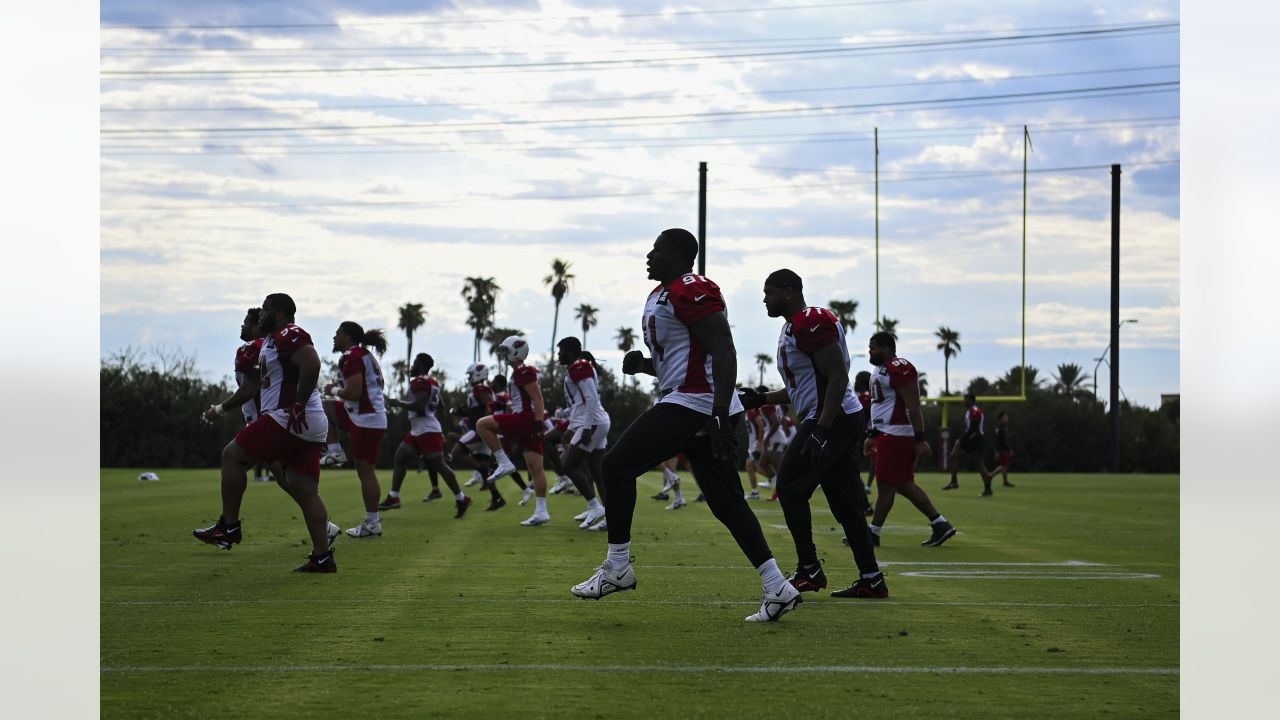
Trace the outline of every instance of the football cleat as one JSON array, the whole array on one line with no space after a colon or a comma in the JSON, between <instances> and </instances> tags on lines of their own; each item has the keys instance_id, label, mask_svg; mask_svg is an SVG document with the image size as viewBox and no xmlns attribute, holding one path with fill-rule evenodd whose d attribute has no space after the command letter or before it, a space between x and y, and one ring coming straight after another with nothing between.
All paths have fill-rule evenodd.
<instances>
[{"instance_id":1,"label":"football cleat","mask_svg":"<svg viewBox=\"0 0 1280 720\"><path fill-rule=\"evenodd\" d=\"M688 504L683 497L679 497L663 509L668 510L675 510L679 509L683 507Z\"/></svg>"},{"instance_id":2,"label":"football cleat","mask_svg":"<svg viewBox=\"0 0 1280 720\"><path fill-rule=\"evenodd\" d=\"M346 532L349 536L357 538L363 537L382 536L382 527L380 521L370 523L366 521L353 528L348 529Z\"/></svg>"},{"instance_id":3,"label":"football cleat","mask_svg":"<svg viewBox=\"0 0 1280 720\"><path fill-rule=\"evenodd\" d=\"M274 482L274 478L269 474L259 474L254 477L255 482Z\"/></svg>"},{"instance_id":4,"label":"football cleat","mask_svg":"<svg viewBox=\"0 0 1280 720\"><path fill-rule=\"evenodd\" d=\"M327 523L326 533L329 547L331 547L341 534L341 528L335 523L329 520Z\"/></svg>"},{"instance_id":5,"label":"football cleat","mask_svg":"<svg viewBox=\"0 0 1280 720\"><path fill-rule=\"evenodd\" d=\"M347 456L344 450L340 450L337 452L330 452L326 451L321 458L321 467L340 467L348 462Z\"/></svg>"},{"instance_id":6,"label":"football cleat","mask_svg":"<svg viewBox=\"0 0 1280 720\"><path fill-rule=\"evenodd\" d=\"M831 596L838 598L853 598L874 599L885 598L889 596L889 592L883 574L878 574L872 579L859 577L849 588L832 592Z\"/></svg>"},{"instance_id":7,"label":"football cleat","mask_svg":"<svg viewBox=\"0 0 1280 720\"><path fill-rule=\"evenodd\" d=\"M605 511L602 506L599 511L594 512L589 509L579 526L580 529L588 529L599 521L605 517Z\"/></svg>"},{"instance_id":8,"label":"football cleat","mask_svg":"<svg viewBox=\"0 0 1280 720\"><path fill-rule=\"evenodd\" d=\"M333 556L333 551L331 550L319 556L312 554L307 556L307 560L304 564L294 568L293 572L318 573L336 573L338 569Z\"/></svg>"},{"instance_id":9,"label":"football cleat","mask_svg":"<svg viewBox=\"0 0 1280 720\"><path fill-rule=\"evenodd\" d=\"M221 516L218 522L211 526L192 531L193 536L205 543L215 545L224 550L229 550L233 544L239 544L242 540L241 522L237 522L234 526L228 526Z\"/></svg>"},{"instance_id":10,"label":"football cleat","mask_svg":"<svg viewBox=\"0 0 1280 720\"><path fill-rule=\"evenodd\" d=\"M803 601L800 591L787 582L783 582L776 591L764 593L760 610L756 613L745 618L746 622L776 622L786 613L792 610Z\"/></svg>"},{"instance_id":11,"label":"football cleat","mask_svg":"<svg viewBox=\"0 0 1280 720\"><path fill-rule=\"evenodd\" d=\"M572 587L570 592L575 596L586 599L599 599L614 592L637 589L637 581L630 561L623 571L615 571L607 560L586 580Z\"/></svg>"},{"instance_id":12,"label":"football cleat","mask_svg":"<svg viewBox=\"0 0 1280 720\"><path fill-rule=\"evenodd\" d=\"M671 497L664 491L658 493L651 497L651 499L661 501L667 501Z\"/></svg>"},{"instance_id":13,"label":"football cleat","mask_svg":"<svg viewBox=\"0 0 1280 720\"><path fill-rule=\"evenodd\" d=\"M464 487L471 487L476 485L485 480L484 476L478 471L474 471L472 477L464 483Z\"/></svg>"},{"instance_id":14,"label":"football cleat","mask_svg":"<svg viewBox=\"0 0 1280 720\"><path fill-rule=\"evenodd\" d=\"M442 495L441 491L437 488L433 488L428 495L423 498L423 502L431 502L435 500L440 499Z\"/></svg>"},{"instance_id":15,"label":"football cleat","mask_svg":"<svg viewBox=\"0 0 1280 720\"><path fill-rule=\"evenodd\" d=\"M943 490L947 490L958 489L959 485L955 482L951 482L941 488Z\"/></svg>"},{"instance_id":16,"label":"football cleat","mask_svg":"<svg viewBox=\"0 0 1280 720\"><path fill-rule=\"evenodd\" d=\"M758 488L769 489L772 487L770 480L761 480L758 484Z\"/></svg>"},{"instance_id":17,"label":"football cleat","mask_svg":"<svg viewBox=\"0 0 1280 720\"><path fill-rule=\"evenodd\" d=\"M555 485L549 490L550 494L559 494L572 485L572 481L567 477L560 475Z\"/></svg>"},{"instance_id":18,"label":"football cleat","mask_svg":"<svg viewBox=\"0 0 1280 720\"><path fill-rule=\"evenodd\" d=\"M827 579L819 563L810 569L798 564L795 575L788 582L800 592L815 592L827 587Z\"/></svg>"},{"instance_id":19,"label":"football cleat","mask_svg":"<svg viewBox=\"0 0 1280 720\"><path fill-rule=\"evenodd\" d=\"M946 520L942 522L932 524L932 534L929 539L921 543L922 546L931 547L936 547L940 546L947 540L954 536L957 532L956 528Z\"/></svg>"},{"instance_id":20,"label":"football cleat","mask_svg":"<svg viewBox=\"0 0 1280 720\"><path fill-rule=\"evenodd\" d=\"M464 496L464 499L459 501L455 501L456 510L455 519L463 518L473 501L470 496Z\"/></svg>"},{"instance_id":21,"label":"football cleat","mask_svg":"<svg viewBox=\"0 0 1280 720\"><path fill-rule=\"evenodd\" d=\"M1003 487L1007 487L1012 488L1016 486L1013 483L1006 481L1003 482Z\"/></svg>"},{"instance_id":22,"label":"football cleat","mask_svg":"<svg viewBox=\"0 0 1280 720\"><path fill-rule=\"evenodd\" d=\"M600 521L588 528L588 531L602 532L608 530L607 519L601 519Z\"/></svg>"},{"instance_id":23,"label":"football cleat","mask_svg":"<svg viewBox=\"0 0 1280 720\"><path fill-rule=\"evenodd\" d=\"M509 474L516 472L517 468L509 460L504 462L500 462L493 472L487 477L487 482L492 483L497 481Z\"/></svg>"},{"instance_id":24,"label":"football cleat","mask_svg":"<svg viewBox=\"0 0 1280 720\"><path fill-rule=\"evenodd\" d=\"M769 502L774 502L778 501L779 497L777 492L775 490L768 499Z\"/></svg>"},{"instance_id":25,"label":"football cleat","mask_svg":"<svg viewBox=\"0 0 1280 720\"><path fill-rule=\"evenodd\" d=\"M486 511L494 511L503 507L507 504L504 498L500 495L492 498L490 505L486 509Z\"/></svg>"},{"instance_id":26,"label":"football cleat","mask_svg":"<svg viewBox=\"0 0 1280 720\"><path fill-rule=\"evenodd\" d=\"M699 493L699 495L695 498L694 503L704 503L706 502L704 493Z\"/></svg>"},{"instance_id":27,"label":"football cleat","mask_svg":"<svg viewBox=\"0 0 1280 720\"><path fill-rule=\"evenodd\" d=\"M522 490L522 497L518 504L520 507L525 505L535 496L535 491L531 484Z\"/></svg>"},{"instance_id":28,"label":"football cleat","mask_svg":"<svg viewBox=\"0 0 1280 720\"><path fill-rule=\"evenodd\" d=\"M587 518L591 511L592 510L588 509L572 517L574 521L581 521Z\"/></svg>"},{"instance_id":29,"label":"football cleat","mask_svg":"<svg viewBox=\"0 0 1280 720\"><path fill-rule=\"evenodd\" d=\"M399 496L393 497L389 495L377 506L380 511L395 509L399 509L401 506L401 502Z\"/></svg>"},{"instance_id":30,"label":"football cleat","mask_svg":"<svg viewBox=\"0 0 1280 720\"><path fill-rule=\"evenodd\" d=\"M993 496L993 491L989 488L985 488L979 497L986 497Z\"/></svg>"},{"instance_id":31,"label":"football cleat","mask_svg":"<svg viewBox=\"0 0 1280 720\"><path fill-rule=\"evenodd\" d=\"M761 497L757 490L752 490L744 495L744 498L748 500L759 500Z\"/></svg>"},{"instance_id":32,"label":"football cleat","mask_svg":"<svg viewBox=\"0 0 1280 720\"><path fill-rule=\"evenodd\" d=\"M540 514L536 512L525 520L520 523L523 526L530 527L539 526L548 523L552 518L547 514Z\"/></svg>"}]
</instances>

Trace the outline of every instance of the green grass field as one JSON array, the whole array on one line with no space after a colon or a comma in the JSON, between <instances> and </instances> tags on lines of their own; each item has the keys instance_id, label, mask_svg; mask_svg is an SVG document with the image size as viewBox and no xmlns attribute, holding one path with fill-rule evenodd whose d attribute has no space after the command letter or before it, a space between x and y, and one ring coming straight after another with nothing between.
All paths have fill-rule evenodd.
<instances>
[{"instance_id":1,"label":"green grass field","mask_svg":"<svg viewBox=\"0 0 1280 720\"><path fill-rule=\"evenodd\" d=\"M939 549L918 546L929 532L922 516L901 499L890 518L879 553L892 594L887 600L838 600L819 592L776 625L742 622L759 605L760 579L702 503L669 513L650 496L661 484L657 472L641 478L633 545L639 589L597 601L577 600L567 591L602 562L606 538L578 529L570 518L584 507L579 497L551 497L552 524L534 529L517 525L533 507L516 507L517 489L504 480L509 507L486 514L481 497L466 519L454 521L450 502L423 503L426 474L407 478L404 509L384 513L384 537L337 540L338 575L289 573L307 552L297 506L274 485L250 483L244 505L245 542L228 552L197 542L189 532L216 519L219 502L217 471L161 471L161 482L138 482L136 470L101 471L101 717L195 718L518 717L1027 718L1171 716L1179 711L1178 477L1172 476L1012 475L1017 487L980 499L977 476L961 475L962 490L943 493L941 475L922 475L919 481L961 533ZM834 590L852 582L855 566L820 492L814 497L816 541ZM363 518L354 471L325 472L321 490L334 520L348 528ZM777 503L753 503L781 567L791 573L796 558Z\"/></svg>"}]
</instances>

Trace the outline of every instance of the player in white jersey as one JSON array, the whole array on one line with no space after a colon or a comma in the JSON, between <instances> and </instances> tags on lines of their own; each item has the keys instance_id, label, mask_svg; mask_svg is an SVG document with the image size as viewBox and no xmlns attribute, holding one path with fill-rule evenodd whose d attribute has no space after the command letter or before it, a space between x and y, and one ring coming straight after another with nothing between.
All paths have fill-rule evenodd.
<instances>
[{"instance_id":1,"label":"player in white jersey","mask_svg":"<svg viewBox=\"0 0 1280 720\"><path fill-rule=\"evenodd\" d=\"M312 542L312 554L294 571L328 573L338 571L330 545L338 527L328 521L328 515L318 491L320 451L327 432L327 421L316 386L321 362L309 334L293 323L296 307L289 295L277 293L266 296L261 308L261 327L267 333L260 355L257 381L261 414L223 449L221 474L222 514L215 525L192 532L201 541L227 549L243 540L239 510L247 484L246 468L257 462L281 461L286 473L277 482L299 505ZM238 391L236 396L209 409L218 414L248 399Z\"/></svg>"},{"instance_id":2,"label":"player in white jersey","mask_svg":"<svg viewBox=\"0 0 1280 720\"><path fill-rule=\"evenodd\" d=\"M647 257L648 277L660 283L649 295L643 315L643 337L651 357L633 350L624 357L623 373L645 372L658 378L660 402L636 419L605 457L603 470L607 495L608 553L605 561L594 574L571 589L576 596L597 599L616 591L634 589L637 583L630 556L631 529L636 499L636 477L666 459L683 451L715 517L724 524L762 578L765 593L759 611L745 619L750 622L775 621L801 603L800 593L788 583L775 562L758 520L745 499L736 466L736 428L744 412L735 392L737 357L722 295L716 283L691 272L699 243L686 229L669 229L659 235Z\"/></svg>"},{"instance_id":3,"label":"player in white jersey","mask_svg":"<svg viewBox=\"0 0 1280 720\"><path fill-rule=\"evenodd\" d=\"M405 408L408 412L410 431L402 440L395 453L392 487L387 499L378 507L391 509L400 507L399 495L409 462L419 456L424 457L428 466L442 477L455 498L455 519L462 519L473 500L464 494L451 467L445 462L443 429L437 414L441 397L441 389L438 381L429 375L435 361L429 354L419 353L415 357L410 370L409 395L404 401L389 397L387 401L392 408Z\"/></svg>"},{"instance_id":4,"label":"player in white jersey","mask_svg":"<svg viewBox=\"0 0 1280 720\"><path fill-rule=\"evenodd\" d=\"M604 492L602 467L611 421L600 400L598 370L593 357L582 350L580 339L569 335L558 342L557 362L567 368L564 383L565 399L570 404L568 424L564 434L566 448L563 455L562 468L587 503L587 509L573 519L581 521L580 528L589 529L599 523L606 523L604 506L597 497L598 492L602 497Z\"/></svg>"},{"instance_id":5,"label":"player in white jersey","mask_svg":"<svg viewBox=\"0 0 1280 720\"><path fill-rule=\"evenodd\" d=\"M876 560L864 513L867 501L858 472L858 452L863 433L864 411L849 384L850 358L842 325L830 309L806 305L801 277L787 268L772 272L763 284L764 302L768 315L786 320L779 335L776 364L783 381L783 388L763 395L753 390L743 390L743 406L757 406L768 403L791 404L801 425L784 455L777 474L777 488L786 523L794 542L798 559L797 570L790 582L801 592L816 591L828 586L813 540L810 499L820 484L833 514L846 532L860 575L849 588L832 593L833 597L887 598L888 588Z\"/></svg>"},{"instance_id":6,"label":"player in white jersey","mask_svg":"<svg viewBox=\"0 0 1280 720\"><path fill-rule=\"evenodd\" d=\"M240 338L244 344L237 349L234 362L234 371L238 389L245 386L249 373L253 373L256 379L259 357L264 339L260 326L260 308L249 308L240 328ZM254 469L254 480L258 482L274 482L274 475L283 475L283 470L277 463L269 467L263 464L255 464ZM246 426L258 417L258 400L255 389L253 396L244 401L240 406ZM212 422L212 415L206 421Z\"/></svg>"},{"instance_id":7,"label":"player in white jersey","mask_svg":"<svg viewBox=\"0 0 1280 720\"><path fill-rule=\"evenodd\" d=\"M375 468L381 439L387 428L386 404L384 391L385 383L380 365L371 348L380 356L386 351L388 344L382 329L363 329L357 322L345 321L339 325L333 339L333 351L342 353L338 363L340 379L325 386L325 393L331 395L338 401L334 408L337 421L347 432L351 440L352 452L366 514L361 524L347 530L348 535L359 538L380 536L382 532L379 509L380 487Z\"/></svg>"},{"instance_id":8,"label":"player in white jersey","mask_svg":"<svg viewBox=\"0 0 1280 720\"><path fill-rule=\"evenodd\" d=\"M915 463L932 452L924 437L918 374L914 366L906 359L896 356L896 338L889 332L876 332L869 340L869 360L876 368L872 374L870 386L872 398L871 426L864 444L864 454L870 456L874 453L877 465L877 495L873 517L870 527L874 544L880 545L880 532L898 493L907 498L931 523L931 536L920 545L936 547L955 535L957 531L936 509L927 494L914 480Z\"/></svg>"}]
</instances>

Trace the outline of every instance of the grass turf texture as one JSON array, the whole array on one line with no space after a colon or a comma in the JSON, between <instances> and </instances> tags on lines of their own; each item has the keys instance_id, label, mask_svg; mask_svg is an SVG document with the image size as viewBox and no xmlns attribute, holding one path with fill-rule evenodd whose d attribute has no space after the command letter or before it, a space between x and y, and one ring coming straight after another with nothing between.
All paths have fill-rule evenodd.
<instances>
[{"instance_id":1,"label":"grass turf texture","mask_svg":"<svg viewBox=\"0 0 1280 720\"><path fill-rule=\"evenodd\" d=\"M551 496L552 524L532 529L517 524L531 512L509 479L501 482L509 507L488 514L481 492L466 519L454 521L452 501L425 503L426 474L409 474L402 509L383 512L383 537L336 541L337 575L289 573L308 551L298 509L276 485L250 482L243 507L245 542L228 552L197 542L190 530L217 520L219 475L213 470L161 470L161 482L139 482L135 469L101 471L101 717L492 717L516 713L524 717L1090 717L1170 716L1178 711L1178 478L1173 476L1011 475L1017 486L980 499L977 477L961 475L961 490L942 492L943 475L923 474L919 482L961 532L939 549L918 546L929 535L923 516L899 497L878 550L892 594L887 600L839 600L828 593L852 583L857 570L820 492L814 496L815 539L831 584L777 624L743 623L759 606L760 579L703 503L668 512L648 497L662 484L658 472L641 477L633 541L639 589L595 601L573 598L568 587L586 578L605 556L604 534L579 530L571 518L585 507L578 497ZM321 490L333 519L347 529L364 517L354 470L325 471ZM791 573L796 556L777 503L752 501L781 567Z\"/></svg>"}]
</instances>

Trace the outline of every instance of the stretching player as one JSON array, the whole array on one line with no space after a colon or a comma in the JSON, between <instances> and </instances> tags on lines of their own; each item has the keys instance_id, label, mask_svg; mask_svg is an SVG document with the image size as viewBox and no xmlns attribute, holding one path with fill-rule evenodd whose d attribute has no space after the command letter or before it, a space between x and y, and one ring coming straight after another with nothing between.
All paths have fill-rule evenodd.
<instances>
[{"instance_id":1,"label":"stretching player","mask_svg":"<svg viewBox=\"0 0 1280 720\"><path fill-rule=\"evenodd\" d=\"M386 409L384 397L384 381L380 365L368 348L372 347L379 355L385 352L388 343L381 329L365 330L356 322L346 321L339 325L333 339L333 351L343 353L338 363L341 379L326 386L325 391L339 401L334 408L338 422L345 428L351 440L352 452L366 512L365 519L358 525L345 531L352 537L374 537L382 534L378 501L380 488L375 469L380 441L387 427Z\"/></svg>"},{"instance_id":2,"label":"stretching player","mask_svg":"<svg viewBox=\"0 0 1280 720\"><path fill-rule=\"evenodd\" d=\"M544 407L542 394L538 384L538 371L531 365L525 364L530 348L524 337L512 336L505 339L497 349L498 357L505 360L512 366L512 375L508 387L514 388L511 394L511 412L486 416L477 423L477 431L498 462L498 467L488 476L488 483L495 484L501 478L516 471L516 467L498 440L499 432L512 443L520 446L532 480L536 501L534 514L520 523L525 526L538 526L550 521L546 498L547 486L542 464Z\"/></svg>"},{"instance_id":3,"label":"stretching player","mask_svg":"<svg viewBox=\"0 0 1280 720\"><path fill-rule=\"evenodd\" d=\"M603 495L602 465L611 421L600 400L597 365L590 354L582 350L581 343L576 337L568 336L558 342L558 363L567 367L564 383L565 398L569 404L569 422L565 435L567 439L562 468L587 503L587 509L573 519L581 521L580 528L587 529L605 520L605 508L597 498L597 490Z\"/></svg>"},{"instance_id":4,"label":"stretching player","mask_svg":"<svg viewBox=\"0 0 1280 720\"><path fill-rule=\"evenodd\" d=\"M454 472L444 461L442 428L437 414L441 393L438 381L429 375L435 361L429 354L419 353L414 358L409 385L410 397L404 401L388 397L388 406L407 409L411 428L397 448L394 459L392 486L387 499L378 507L400 508L400 490L410 462L416 457L424 458L427 466L443 477L446 484L454 495L456 511L455 519L462 518L473 501L464 494L458 484ZM428 496L423 502L435 499Z\"/></svg>"},{"instance_id":5,"label":"stretching player","mask_svg":"<svg viewBox=\"0 0 1280 720\"><path fill-rule=\"evenodd\" d=\"M984 485L983 497L992 496L991 483L992 474L987 470L984 457L985 442L984 437L984 413L977 403L974 393L966 393L963 398L966 408L964 434L954 442L948 456L951 470L951 481L941 489L948 490L959 488L958 477L959 465L963 459L967 464L977 466Z\"/></svg>"},{"instance_id":6,"label":"stretching player","mask_svg":"<svg viewBox=\"0 0 1280 720\"><path fill-rule=\"evenodd\" d=\"M259 391L261 415L237 434L223 450L221 480L222 514L214 525L192 531L196 539L227 549L243 540L239 511L247 483L246 468L256 463L281 462L286 472L276 482L297 502L312 542L312 554L294 571L328 573L338 571L331 544L341 531L330 520L318 491L320 454L327 431L327 421L316 386L321 363L309 334L293 323L297 307L287 294L275 293L265 297L259 318L265 337L259 358L259 374L249 374L245 384L228 400L211 407L205 414L206 420L240 405Z\"/></svg>"},{"instance_id":7,"label":"stretching player","mask_svg":"<svg viewBox=\"0 0 1280 720\"><path fill-rule=\"evenodd\" d=\"M235 352L234 371L238 388L245 385L248 373L257 374L259 355L265 337L260 329L260 308L250 308L246 313L240 331L240 339L245 343ZM276 463L269 466L262 464L254 464L254 479L258 482L272 482L276 477L283 477L283 469ZM240 405L246 426L259 416L258 398L256 394Z\"/></svg>"},{"instance_id":8,"label":"stretching player","mask_svg":"<svg viewBox=\"0 0 1280 720\"><path fill-rule=\"evenodd\" d=\"M648 277L659 282L646 301L642 324L644 341L652 356L646 358L641 351L627 352L623 362L623 373L643 372L658 377L660 402L636 419L605 457L604 474L607 491L608 547L606 560L588 579L572 587L574 596L599 599L610 593L637 587L630 551L637 477L663 460L683 451L715 517L727 528L762 579L765 594L758 612L745 618L750 622L776 621L800 603L802 594L787 582L772 555L759 522L744 497L736 468L735 431L744 411L735 391L737 357L721 291L715 283L691 272L699 242L685 229L671 229L660 233L647 257Z\"/></svg>"}]
</instances>

